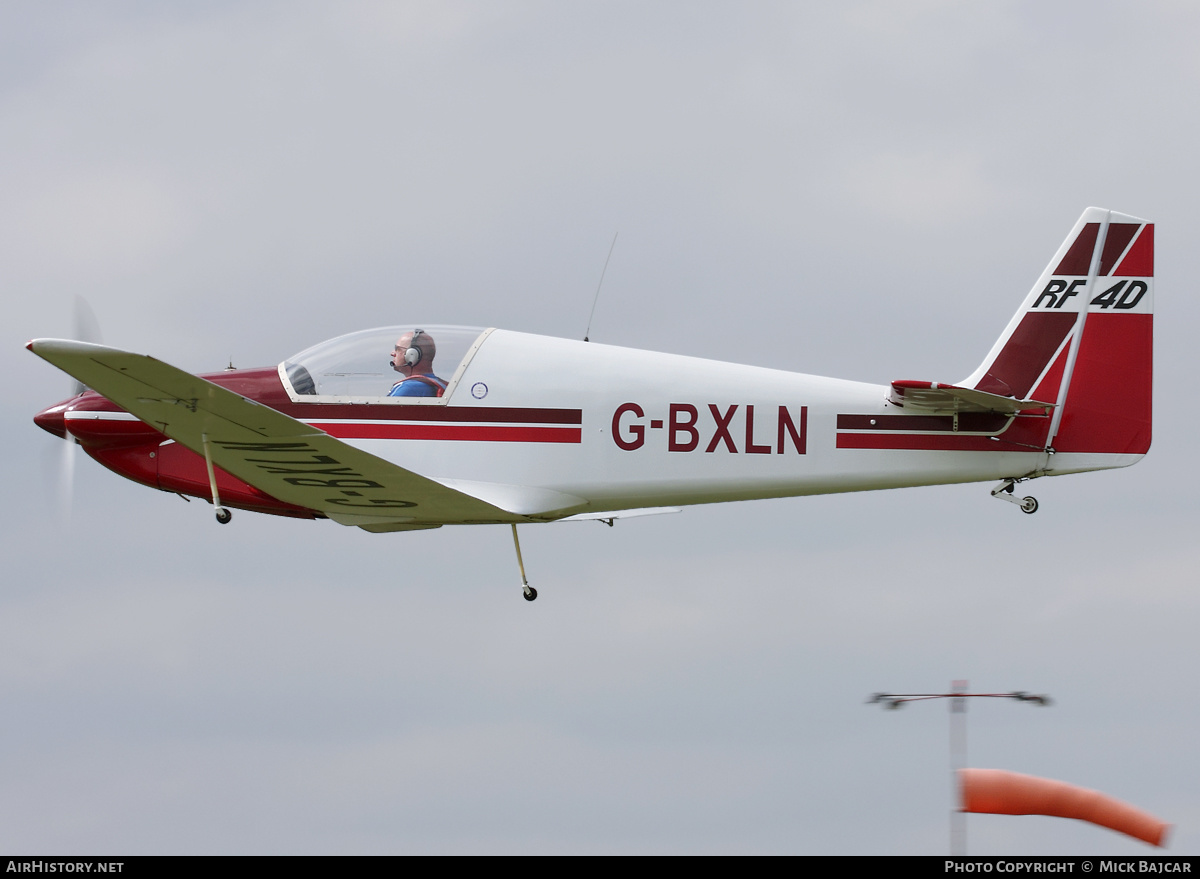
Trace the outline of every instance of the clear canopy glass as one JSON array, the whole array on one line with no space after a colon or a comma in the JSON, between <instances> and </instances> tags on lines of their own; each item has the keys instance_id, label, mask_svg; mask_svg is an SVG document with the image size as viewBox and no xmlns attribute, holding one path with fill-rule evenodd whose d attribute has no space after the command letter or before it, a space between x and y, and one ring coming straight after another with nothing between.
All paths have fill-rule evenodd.
<instances>
[{"instance_id":1,"label":"clear canopy glass","mask_svg":"<svg viewBox=\"0 0 1200 879\"><path fill-rule=\"evenodd\" d=\"M431 367L433 375L448 385L445 396L453 389L453 382L487 331L481 328L431 325L400 325L370 329L340 336L315 345L284 361L282 371L293 395L327 398L380 398L401 402L422 399L418 397L389 397L395 384L406 377L393 368L393 351L401 338L420 331L423 367ZM429 347L436 349L430 357Z\"/></svg>"}]
</instances>

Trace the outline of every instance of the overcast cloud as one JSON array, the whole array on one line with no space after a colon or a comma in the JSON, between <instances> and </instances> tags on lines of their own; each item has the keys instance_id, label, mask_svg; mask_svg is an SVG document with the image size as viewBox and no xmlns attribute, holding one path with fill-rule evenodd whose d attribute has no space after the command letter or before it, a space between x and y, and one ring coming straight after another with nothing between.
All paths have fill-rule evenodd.
<instances>
[{"instance_id":1,"label":"overcast cloud","mask_svg":"<svg viewBox=\"0 0 1200 879\"><path fill-rule=\"evenodd\" d=\"M3 296L4 583L0 590L0 837L10 853L701 852L940 854L948 849L947 708L927 703L888 713L862 703L873 691L939 691L961 677L978 689L1050 692L1053 708L994 702L969 707L970 764L1049 776L1109 792L1176 824L1170 852L1200 852L1197 672L1195 331L1200 229L1195 209L1200 8L1183 2L842 2L838 3L6 3L0 6L0 290ZM272 364L328 336L412 320L487 326L580 338L612 234L620 232L592 327L591 340L869 381L962 379L980 360L1085 206L1107 207L1158 222L1155 445L1136 468L1035 483L1042 511L1025 517L978 485L712 506L605 527L589 522L524 528L521 544L538 602L522 602L508 529L477 527L391 535L241 513L221 529L206 505L138 487L81 458L69 524L55 504L59 442L32 425L32 414L69 393L70 380L22 349L29 337L69 335L74 294L89 300L109 342L197 371ZM1038 817L970 816L971 854L1148 854L1143 844L1082 823Z\"/></svg>"}]
</instances>

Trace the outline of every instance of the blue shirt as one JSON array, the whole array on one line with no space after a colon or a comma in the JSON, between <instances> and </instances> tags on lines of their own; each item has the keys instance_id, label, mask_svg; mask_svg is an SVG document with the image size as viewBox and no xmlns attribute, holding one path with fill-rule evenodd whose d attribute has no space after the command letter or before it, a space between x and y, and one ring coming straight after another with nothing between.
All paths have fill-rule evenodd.
<instances>
[{"instance_id":1,"label":"blue shirt","mask_svg":"<svg viewBox=\"0 0 1200 879\"><path fill-rule=\"evenodd\" d=\"M399 397L436 397L445 389L447 382L433 375L414 375L395 384L388 396Z\"/></svg>"}]
</instances>

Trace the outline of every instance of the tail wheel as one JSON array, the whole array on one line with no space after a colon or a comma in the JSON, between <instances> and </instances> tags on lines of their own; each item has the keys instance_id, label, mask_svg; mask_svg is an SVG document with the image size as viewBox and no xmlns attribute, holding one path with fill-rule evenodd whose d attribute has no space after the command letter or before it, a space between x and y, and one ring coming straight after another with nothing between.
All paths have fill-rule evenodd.
<instances>
[{"instance_id":1,"label":"tail wheel","mask_svg":"<svg viewBox=\"0 0 1200 879\"><path fill-rule=\"evenodd\" d=\"M1033 514L1038 510L1039 506L1038 502L1033 496L1025 496L1020 503L1020 507L1023 512L1027 514Z\"/></svg>"}]
</instances>

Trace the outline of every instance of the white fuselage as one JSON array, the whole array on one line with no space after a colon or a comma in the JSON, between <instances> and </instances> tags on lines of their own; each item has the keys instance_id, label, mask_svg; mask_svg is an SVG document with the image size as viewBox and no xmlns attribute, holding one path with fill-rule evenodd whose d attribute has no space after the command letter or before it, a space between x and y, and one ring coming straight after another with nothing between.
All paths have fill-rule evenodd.
<instances>
[{"instance_id":1,"label":"white fuselage","mask_svg":"<svg viewBox=\"0 0 1200 879\"><path fill-rule=\"evenodd\" d=\"M554 428L563 436L553 441L349 438L345 441L404 468L480 496L491 496L532 515L664 506L991 480L1122 466L1134 463L1141 455L1050 455L999 440L1013 419L994 415L985 430L953 429L951 416L925 416L914 431L905 419L881 430L886 419L904 418L903 409L888 401L888 387L694 358L496 330L483 341L439 405L481 409L578 410L577 425ZM541 423L531 412L530 425Z\"/></svg>"}]
</instances>

